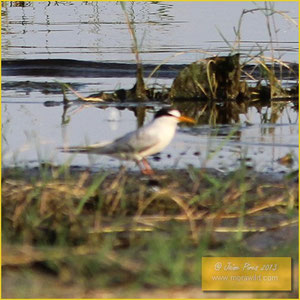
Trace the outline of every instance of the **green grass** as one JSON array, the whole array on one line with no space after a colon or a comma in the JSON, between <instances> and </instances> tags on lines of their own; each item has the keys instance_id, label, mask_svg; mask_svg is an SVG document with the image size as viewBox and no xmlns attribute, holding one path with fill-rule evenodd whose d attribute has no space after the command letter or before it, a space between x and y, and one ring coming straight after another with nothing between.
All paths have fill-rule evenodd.
<instances>
[{"instance_id":1,"label":"green grass","mask_svg":"<svg viewBox=\"0 0 300 300\"><path fill-rule=\"evenodd\" d=\"M261 179L243 167L228 175L198 169L161 171L155 176L160 187L153 187L149 181L140 179L137 173L128 173L123 169L118 174L65 171L68 168L52 169L47 166L39 174L28 176L28 170L4 170L2 188L2 204L3 278L4 282L14 270L15 277L25 271L50 277L58 283L79 287L83 290L94 290L124 286L128 292L148 288L164 288L194 286L201 286L201 257L206 256L271 256L279 253L284 256L291 256L297 261L297 249L295 239L287 236L287 241L272 244L271 249L265 249L258 244L250 247L247 241L256 235L276 233L283 229L291 232L297 217L297 186L292 177L276 183ZM24 286L25 291L32 285L33 281ZM16 290L13 295L21 295Z\"/></svg>"}]
</instances>

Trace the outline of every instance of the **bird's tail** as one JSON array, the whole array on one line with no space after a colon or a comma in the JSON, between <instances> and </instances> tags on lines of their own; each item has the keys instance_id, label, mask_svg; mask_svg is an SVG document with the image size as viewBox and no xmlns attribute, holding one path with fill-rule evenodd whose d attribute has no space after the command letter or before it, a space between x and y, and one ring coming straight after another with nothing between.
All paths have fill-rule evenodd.
<instances>
[{"instance_id":1,"label":"bird's tail","mask_svg":"<svg viewBox=\"0 0 300 300\"><path fill-rule=\"evenodd\" d=\"M110 143L106 142L102 142L104 143L100 143L87 146L76 146L66 147L62 147L56 148L59 150L63 152L70 153L93 153L98 154L96 153L102 154L100 153L105 153L104 147Z\"/></svg>"},{"instance_id":2,"label":"bird's tail","mask_svg":"<svg viewBox=\"0 0 300 300\"><path fill-rule=\"evenodd\" d=\"M74 153L85 153L89 152L89 147L78 146L75 146L71 147L58 147L57 149L61 151L61 152Z\"/></svg>"}]
</instances>

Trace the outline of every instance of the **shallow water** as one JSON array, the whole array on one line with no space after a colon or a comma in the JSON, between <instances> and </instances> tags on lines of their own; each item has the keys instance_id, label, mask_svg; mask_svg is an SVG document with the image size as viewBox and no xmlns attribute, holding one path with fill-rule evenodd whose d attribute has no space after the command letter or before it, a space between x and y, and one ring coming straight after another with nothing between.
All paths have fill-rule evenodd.
<instances>
[{"instance_id":1,"label":"shallow water","mask_svg":"<svg viewBox=\"0 0 300 300\"><path fill-rule=\"evenodd\" d=\"M45 161L57 164L65 163L72 155L58 152L57 148L66 145L78 145L113 139L137 128L138 121L134 111L141 113L146 108L144 124L152 119L154 111L163 105L156 103L135 103L90 105L74 104L64 112L63 105L48 107L43 104L47 101L62 102L62 95L54 80L68 83L85 96L103 90L113 90L117 88L131 88L135 82L134 73L134 56L131 52L132 44L123 13L119 5L113 2L61 2L57 4L44 2L31 2L29 6L12 8L9 2L2 4L2 60L71 59L112 63L109 73L91 74L92 69L76 68L70 73L64 73L66 69L58 66L58 76L40 73L31 76L25 75L17 68L11 73L12 67L4 67L2 81L2 166L22 165L33 166ZM226 171L237 168L244 158L249 168L265 172L286 172L298 168L298 110L295 103L273 103L271 107L250 107L247 112L239 113L231 120L224 119L215 126L210 126L203 117L199 119L199 124L193 127L181 126L171 144L160 154L149 159L154 168L183 168L189 165L215 168ZM203 53L227 55L230 50L216 29L220 28L229 42L234 40L233 28L237 23L242 10L256 7L253 3L245 2L215 2L134 2L126 5L135 21L137 37L143 43L140 47L142 60L146 64L156 64L182 51L201 50L174 57L169 63L182 65L204 57ZM250 49L253 56L262 46L270 48L264 16L246 14L242 29L242 41L240 50L244 60ZM284 18L275 16L278 30L275 54L290 62L298 62L298 35L296 27ZM103 156L99 157L82 155L76 155L72 160L72 165L89 166L95 168L118 168L120 164L117 160ZM290 17L298 18L298 2L276 2L275 8L289 12ZM174 73L174 69L168 73L161 73L149 82L170 86ZM113 64L122 62L131 63L129 73L111 73ZM294 159L290 165L282 165L277 160L290 153ZM129 168L136 169L135 163L125 163ZM78 70L89 70L89 77ZM264 53L269 56L270 51ZM69 97L75 99L74 94Z\"/></svg>"},{"instance_id":2,"label":"shallow water","mask_svg":"<svg viewBox=\"0 0 300 300\"><path fill-rule=\"evenodd\" d=\"M292 104L285 107L276 123L270 124L261 124L261 114L257 113L256 108L249 109L247 115L240 115L241 123L238 125L217 125L213 127L205 124L192 127L181 126L172 142L160 155L150 158L151 165L156 168L167 168L171 167L182 168L191 165L198 167L210 167L226 171L236 169L244 158L247 165L258 171L269 172L285 172L298 167L298 112L293 109ZM81 145L114 139L128 132L137 128L137 120L133 110L138 107L134 102L129 109L127 103L122 110L111 105L76 105L68 109L66 120L70 119L67 124L62 124L63 106L51 107L45 107L43 103L44 95L37 92L29 95L37 100L29 102L20 96L11 103L4 101L2 105L2 136L2 159L4 165L24 164L30 166L34 166L39 162L47 161L56 164L61 164L73 155L61 153L55 148L70 145ZM72 165L89 166L96 168L116 168L121 165L117 160L104 156L98 157L79 154L72 158ZM276 161L290 152L295 160L291 166L282 165ZM158 104L149 103L145 119L145 124L152 119L154 110L160 108ZM264 107L262 112L270 116L272 109ZM127 167L135 167L134 163L127 163ZM53 96L46 99L56 99L60 96ZM247 122L251 122L250 127Z\"/></svg>"},{"instance_id":3,"label":"shallow water","mask_svg":"<svg viewBox=\"0 0 300 300\"><path fill-rule=\"evenodd\" d=\"M92 2L71 2L59 1L55 3L47 2L25 2L25 7L12 7L9 2L2 3L2 50L4 59L45 59L64 58L91 61L111 61L136 62L131 50L132 43L123 11L117 2L96 1ZM143 61L157 64L175 54L193 50L222 55L226 54L230 51L226 42L233 43L236 37L235 31L238 26L239 19L243 10L250 10L264 7L265 3L237 2L165 2L126 2L126 6L129 16L135 23L135 30ZM271 2L268 7L283 13L270 16L275 23L269 23L276 28L276 33L272 38L274 44L270 46L270 38L266 24L267 20L262 11L245 14L242 20L240 52L254 55L263 50L266 57L271 55L270 49L275 50L275 55L285 61L294 62L298 61L298 29L285 15L298 20L298 2ZM203 53L199 52L176 56L172 61L182 63L189 63L203 57Z\"/></svg>"}]
</instances>

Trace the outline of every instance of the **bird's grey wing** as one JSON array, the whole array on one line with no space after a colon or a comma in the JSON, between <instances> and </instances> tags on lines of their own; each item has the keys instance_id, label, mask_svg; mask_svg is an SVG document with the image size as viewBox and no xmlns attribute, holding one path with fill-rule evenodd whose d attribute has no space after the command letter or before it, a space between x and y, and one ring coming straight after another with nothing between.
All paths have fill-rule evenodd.
<instances>
[{"instance_id":1,"label":"bird's grey wing","mask_svg":"<svg viewBox=\"0 0 300 300\"><path fill-rule=\"evenodd\" d=\"M135 131L127 134L113 141L114 142L92 144L88 146L79 146L64 148L59 149L65 152L86 153L97 154L106 154L111 155L119 153L128 154L132 154L142 152L154 146L159 141L154 131L147 129L147 131L145 126Z\"/></svg>"},{"instance_id":2,"label":"bird's grey wing","mask_svg":"<svg viewBox=\"0 0 300 300\"><path fill-rule=\"evenodd\" d=\"M155 132L146 127L142 127L136 131L129 133L122 137L117 139L112 143L106 147L104 148L110 148L112 152L127 153L139 153L145 151L150 148L157 144L159 140Z\"/></svg>"}]
</instances>

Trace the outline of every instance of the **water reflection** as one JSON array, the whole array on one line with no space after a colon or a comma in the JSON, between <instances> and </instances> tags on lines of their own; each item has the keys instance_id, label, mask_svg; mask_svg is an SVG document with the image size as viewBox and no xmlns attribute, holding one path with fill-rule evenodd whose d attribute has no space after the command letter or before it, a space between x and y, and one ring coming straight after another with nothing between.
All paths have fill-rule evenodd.
<instances>
[{"instance_id":1,"label":"water reflection","mask_svg":"<svg viewBox=\"0 0 300 300\"><path fill-rule=\"evenodd\" d=\"M273 134L275 129L272 125L279 124L284 120L284 123L293 125L298 123L298 109L296 103L290 102L288 99L284 102L282 101L269 103L245 101L241 102L231 101L222 102L218 103L213 101L204 103L191 101L173 103L172 107L178 109L182 114L195 119L198 126L209 126L211 129L220 125L225 125L229 128L234 128L234 125L240 125L251 126L258 123L261 127L261 135ZM86 104L78 100L75 105L68 102L63 103L62 116L62 125L68 124L71 120L72 116L80 112L85 109L93 108L97 108L101 110L113 107L120 111L125 110L133 112L133 116L136 120L137 127L143 126L147 120L146 115L154 112L163 106L158 103L140 103L132 102L120 104L116 103ZM227 135L220 131L220 136ZM170 107L170 104L165 104L166 107ZM263 124L271 126L265 127ZM57 102L58 105L63 102Z\"/></svg>"},{"instance_id":2,"label":"water reflection","mask_svg":"<svg viewBox=\"0 0 300 300\"><path fill-rule=\"evenodd\" d=\"M238 123L207 125L210 119L211 111L218 111L218 115L223 114L224 108L219 109L215 104L211 106L202 104L181 103L176 106L183 113L198 118L198 124L192 127L181 125L171 145L157 157L149 159L154 167L160 169L172 167L185 168L189 164L199 168L203 166L221 169L227 171L238 167L241 162L241 156L250 158L249 165L259 171L285 171L297 169L298 125L297 127L298 114L293 109L293 104L287 105L281 110L277 110L276 123L259 124L263 113L269 117L276 112L272 107L261 107L261 114L255 106L248 107L247 113L241 112L230 119L239 117ZM20 165L36 165L41 161L46 161L56 164L62 164L71 157L57 151L57 147L89 144L114 139L123 135L150 121L155 113L161 106L157 104L138 105L134 103L124 106L116 104L112 105L71 105L48 107L35 103L25 104L11 103L2 105L2 139L3 143L2 152L2 160L3 166ZM118 161L105 157L95 157L91 166L95 168L116 168L120 165ZM89 166L91 161L83 155L72 156L72 165ZM289 154L293 156L293 165L280 165L280 159ZM221 121L224 117L220 116L216 121Z\"/></svg>"},{"instance_id":3,"label":"water reflection","mask_svg":"<svg viewBox=\"0 0 300 300\"><path fill-rule=\"evenodd\" d=\"M11 1L2 3L2 27L3 39L2 50L5 58L59 58L68 53L68 58L91 60L113 60L117 55L121 61L132 61L131 41L123 12L118 2L93 1L87 2L66 2L62 1L52 2ZM169 4L157 2L126 2L126 6L131 19L135 25L135 32L143 51L151 51L153 44L164 38L164 26L176 27L176 22L172 25L174 18L171 11L173 4ZM5 35L12 32L13 35ZM162 34L161 39L157 37Z\"/></svg>"},{"instance_id":4,"label":"water reflection","mask_svg":"<svg viewBox=\"0 0 300 300\"><path fill-rule=\"evenodd\" d=\"M2 1L2 43L3 58L8 59L69 58L90 61L133 61L131 50L131 41L123 12L118 2L92 1L59 1L55 2L51 1ZM227 2L222 5L212 2L163 2L147 1L145 2L125 2L131 18L134 22L137 37L144 62L158 63L171 56L175 53L192 50L201 50L221 55L229 51L227 41L235 41L236 36L234 30L243 9L253 9L253 4L245 2ZM267 57L270 53L270 41L263 16L257 15L243 23L240 50L254 55L264 49ZM276 27L281 29L276 31L276 50L282 59L292 62L297 61L298 37L297 27L292 25L285 19L275 14ZM275 9L286 11L292 18L297 19L297 3L289 2L276 2ZM203 57L201 54L186 53L174 62L189 63ZM216 28L222 32L222 37Z\"/></svg>"}]
</instances>

